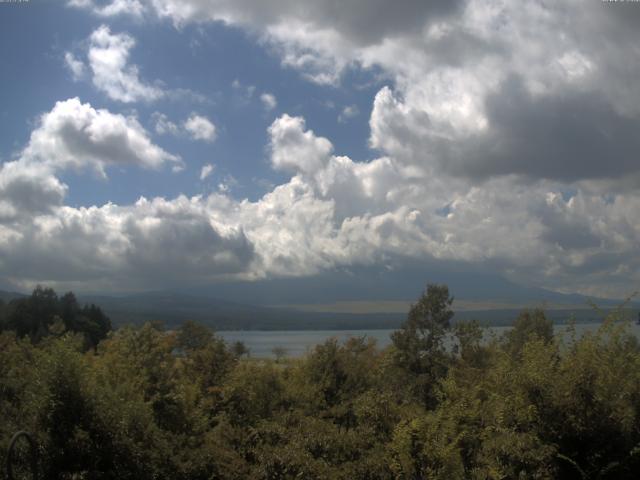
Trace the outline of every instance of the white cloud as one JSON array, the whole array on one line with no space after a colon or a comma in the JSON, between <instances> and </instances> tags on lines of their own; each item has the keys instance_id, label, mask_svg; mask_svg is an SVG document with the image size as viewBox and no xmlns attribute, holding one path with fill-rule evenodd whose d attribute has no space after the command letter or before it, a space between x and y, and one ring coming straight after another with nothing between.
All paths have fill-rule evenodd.
<instances>
[{"instance_id":1,"label":"white cloud","mask_svg":"<svg viewBox=\"0 0 640 480\"><path fill-rule=\"evenodd\" d=\"M296 172L313 173L325 165L333 148L331 144L326 138L316 137L312 131L305 131L305 120L301 117L291 117L286 114L275 120L269 128L272 149L271 162L274 168Z\"/></svg>"},{"instance_id":2,"label":"white cloud","mask_svg":"<svg viewBox=\"0 0 640 480\"><path fill-rule=\"evenodd\" d=\"M83 62L79 60L70 52L65 52L65 62L72 74L74 81L81 79L84 75L85 70L85 66Z\"/></svg>"},{"instance_id":3,"label":"white cloud","mask_svg":"<svg viewBox=\"0 0 640 480\"><path fill-rule=\"evenodd\" d=\"M43 164L20 158L18 171L35 164L40 179L48 177L50 187L41 191L49 208L29 205L32 194L10 195L15 214L7 216L0 196L0 259L8 279L24 285L54 279L68 287L82 283L108 288L145 288L216 280L253 279L274 276L309 275L337 267L355 265L392 265L403 259L417 261L428 259L501 265L505 273L527 276L529 282L586 291L602 284L614 289L638 280L639 265L633 254L640 244L640 196L621 194L609 199L584 187L568 200L560 192L564 185L548 182L532 185L514 184L507 177L492 179L478 188L460 180L425 176L386 156L365 163L332 154L332 144L306 128L302 118L283 115L269 129L274 167L285 166L292 171L292 177L256 201L237 201L225 195L234 179L225 177L219 192L208 196L143 199L130 206L107 205L84 208L62 206L65 188ZM0 173L0 185L11 184L16 165L8 164ZM52 149L65 144L51 142Z\"/></svg>"},{"instance_id":4,"label":"white cloud","mask_svg":"<svg viewBox=\"0 0 640 480\"><path fill-rule=\"evenodd\" d=\"M211 175L214 171L215 166L211 164L207 164L202 167L200 175L200 180L202 181L204 180Z\"/></svg>"},{"instance_id":5,"label":"white cloud","mask_svg":"<svg viewBox=\"0 0 640 480\"><path fill-rule=\"evenodd\" d=\"M209 142L215 141L217 134L217 128L209 119L203 116L193 113L181 124L177 124L169 119L166 115L155 111L151 119L154 124L154 128L157 134L162 135L170 135L178 137L187 137L193 140Z\"/></svg>"},{"instance_id":6,"label":"white cloud","mask_svg":"<svg viewBox=\"0 0 640 480\"><path fill-rule=\"evenodd\" d=\"M131 164L149 168L158 168L167 163L181 163L179 157L170 154L151 142L147 133L135 117L115 114L103 109L95 109L88 103L81 103L77 97L57 103L51 111L41 116L38 128L33 131L28 144L21 155L21 161L45 166L54 170L73 168L79 170L90 166L104 177L106 166Z\"/></svg>"},{"instance_id":7,"label":"white cloud","mask_svg":"<svg viewBox=\"0 0 640 480\"><path fill-rule=\"evenodd\" d=\"M163 90L155 86L146 84L140 80L138 66L129 63L130 52L136 44L134 38L126 34L112 34L108 26L102 25L92 33L89 39L89 47L88 56L89 64L93 74L93 84L100 90L107 94L111 99L127 103L139 101L155 101L164 95Z\"/></svg>"},{"instance_id":8,"label":"white cloud","mask_svg":"<svg viewBox=\"0 0 640 480\"><path fill-rule=\"evenodd\" d=\"M548 93L565 84L603 91L619 110L639 112L638 87L623 79L634 75L639 67L629 68L628 58L637 56L629 41L638 35L630 20L634 18L633 5L613 6L596 3L585 6L579 0L570 0L562 5L530 4L523 7L493 0L404 2L390 10L382 0L355 0L336 7L330 0L286 2L278 0L252 1L211 0L140 0L141 5L156 15L171 19L176 25L211 20L239 26L258 33L280 53L283 64L298 69L309 78L320 83L336 83L344 69L354 65L382 67L403 91L438 113L459 116L458 120L482 125L482 97L508 75L523 74L527 79L527 88L536 93ZM113 0L107 7L116 10L123 0ZM82 5L94 4L84 0L75 0ZM527 28L535 18L537 28Z\"/></svg>"},{"instance_id":9,"label":"white cloud","mask_svg":"<svg viewBox=\"0 0 640 480\"><path fill-rule=\"evenodd\" d=\"M138 0L113 0L105 5L101 5L92 0L70 0L66 3L70 6L89 10L96 15L102 17L111 17L124 14L140 18L142 17L146 10L143 4Z\"/></svg>"},{"instance_id":10,"label":"white cloud","mask_svg":"<svg viewBox=\"0 0 640 480\"><path fill-rule=\"evenodd\" d=\"M248 29L262 33L264 40L280 52L283 65L298 69L309 79L319 84L333 84L338 81L343 69L353 62L352 55L359 56L362 49L381 44L386 38L419 34L425 23L437 22L462 9L463 1L440 0L429 2L404 2L390 10L383 0L358 0L341 4L339 9L330 1L283 2L278 0L236 2L228 0L215 0L207 2L196 0L150 0L146 2L160 17L169 18L177 25L208 20L243 26Z\"/></svg>"},{"instance_id":11,"label":"white cloud","mask_svg":"<svg viewBox=\"0 0 640 480\"><path fill-rule=\"evenodd\" d=\"M345 123L359 114L359 108L355 105L348 105L343 108L341 112L338 116L338 123Z\"/></svg>"},{"instance_id":12,"label":"white cloud","mask_svg":"<svg viewBox=\"0 0 640 480\"><path fill-rule=\"evenodd\" d=\"M62 206L68 187L55 175L59 172L70 169L81 171L90 168L105 178L107 167L130 165L156 169L167 163L182 165L180 158L170 154L150 142L147 133L134 117L126 117L101 109L95 109L88 103L82 104L76 97L65 101L57 102L53 109L40 117L37 127L31 134L28 144L22 151L18 159L4 163L0 169L0 221L13 221L27 214L49 212Z\"/></svg>"},{"instance_id":13,"label":"white cloud","mask_svg":"<svg viewBox=\"0 0 640 480\"><path fill-rule=\"evenodd\" d=\"M264 108L268 111L273 110L277 105L277 100L275 96L273 94L269 93L262 93L260 97L261 102L262 101Z\"/></svg>"},{"instance_id":14,"label":"white cloud","mask_svg":"<svg viewBox=\"0 0 640 480\"><path fill-rule=\"evenodd\" d=\"M184 128L194 140L200 140L208 142L213 142L216 137L216 127L210 120L203 116L195 114L193 114L184 122Z\"/></svg>"},{"instance_id":15,"label":"white cloud","mask_svg":"<svg viewBox=\"0 0 640 480\"><path fill-rule=\"evenodd\" d=\"M91 34L85 43L85 51L87 55L86 63L70 52L65 52L65 62L72 74L74 81L84 78L86 70L90 70L93 85L112 99L126 103L131 103L140 101L151 102L163 98L179 102L187 102L202 105L212 105L212 100L206 96L195 91L185 88L166 89L157 81L153 85L142 80L138 66L130 62L130 55L136 44L136 40L130 35L126 33L112 34L108 26L102 25ZM118 8L119 13L130 13L126 8L129 4L129 0L106 5L104 9ZM95 8L94 3L77 0L69 5L76 6L88 5ZM135 0L131 4L140 4Z\"/></svg>"},{"instance_id":16,"label":"white cloud","mask_svg":"<svg viewBox=\"0 0 640 480\"><path fill-rule=\"evenodd\" d=\"M79 169L90 167L101 171L110 166L130 164L154 168L166 163L177 163L178 159L150 143L146 134L135 119L92 108L89 104L81 104L77 98L55 104L52 110L42 116L27 145L16 160L3 164L0 170L0 260L5 278L24 286L43 281L63 283L67 285L103 285L108 288L123 285L171 284L174 280L199 278L203 280L245 272L254 255L253 248L240 228L213 222L202 199L179 197L170 201L141 199L131 206L119 206L109 203L100 207L75 208L62 205L68 187L56 177L59 173L70 168Z\"/></svg>"},{"instance_id":17,"label":"white cloud","mask_svg":"<svg viewBox=\"0 0 640 480\"><path fill-rule=\"evenodd\" d=\"M154 112L152 116L152 120L155 124L154 128L157 134L161 135L170 134L176 136L180 134L180 129L178 125L173 122L164 114L158 112Z\"/></svg>"},{"instance_id":18,"label":"white cloud","mask_svg":"<svg viewBox=\"0 0 640 480\"><path fill-rule=\"evenodd\" d=\"M373 98L370 143L381 156L367 163L334 154L331 142L307 129L303 118L282 115L269 128L272 167L291 173L291 178L256 201L236 201L223 194L149 202L127 207L95 208L83 229L68 220L87 213L60 206L66 188L49 172L41 172L53 210L34 209L11 193L11 208L38 211L42 219L29 230L12 227L0 232L2 259L9 258L7 244L26 238L50 238L32 247L38 251L60 244L65 236L57 225L66 225L78 238L99 239L104 225L110 225L110 243L97 243L104 254L96 263L103 273L87 272L87 266L73 264L80 275L110 278L126 270L127 263L146 252L133 249L130 257L122 253L147 233L171 239L172 228L185 228L194 236L176 237L178 245L190 244L185 254L197 256L198 249L213 259L211 242L229 262L211 264L210 277L231 272L239 278L309 274L342 265L393 265L400 257L412 261L435 259L485 266L530 284L601 294L625 292L640 282L640 208L637 128L640 121L640 59L636 10L633 4L570 1L559 3L516 3L488 0L464 2L401 2L390 10L382 0L343 2L338 9L333 2L150 0L143 5L178 25L209 20L239 26L257 35L285 64L316 83L337 84L346 68L376 68L389 83ZM132 45L124 36L113 42L113 70L144 86L126 61ZM186 277L201 278L190 257L181 271L177 257L174 268ZM49 278L43 272L21 273L4 265L2 269L32 280ZM234 81L234 88L242 99L253 96L254 90ZM176 212L197 219L185 226L164 211ZM141 278L154 262L146 256L134 278ZM122 228L128 218L139 228ZM110 82L122 91L123 79ZM3 211L13 218L5 200Z\"/></svg>"}]
</instances>

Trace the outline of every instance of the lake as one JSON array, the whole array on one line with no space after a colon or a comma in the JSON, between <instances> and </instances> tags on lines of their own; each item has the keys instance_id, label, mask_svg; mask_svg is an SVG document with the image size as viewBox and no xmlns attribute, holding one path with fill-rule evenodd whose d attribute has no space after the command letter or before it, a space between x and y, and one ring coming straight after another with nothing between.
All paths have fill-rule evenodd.
<instances>
[{"instance_id":1,"label":"lake","mask_svg":"<svg viewBox=\"0 0 640 480\"><path fill-rule=\"evenodd\" d=\"M363 337L375 339L379 348L384 348L391 343L390 334L395 330L300 330L294 331L221 331L216 333L224 338L229 344L241 340L249 350L251 356L261 358L274 356L272 351L276 346L284 349L287 357L299 357L304 355L316 346L333 337L343 341L350 337ZM595 331L601 324L589 323L589 324L575 324L576 334L581 335L588 331ZM489 335L494 334L499 336L512 327L501 326L503 327L485 327ZM629 328L640 339L640 325L631 324ZM568 325L555 325L554 329L556 333L566 331Z\"/></svg>"}]
</instances>

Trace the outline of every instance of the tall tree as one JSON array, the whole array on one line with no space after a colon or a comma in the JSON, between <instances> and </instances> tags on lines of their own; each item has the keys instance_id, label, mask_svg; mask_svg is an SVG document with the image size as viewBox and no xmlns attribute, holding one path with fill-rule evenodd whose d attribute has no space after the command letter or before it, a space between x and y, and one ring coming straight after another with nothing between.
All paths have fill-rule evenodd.
<instances>
[{"instance_id":1,"label":"tall tree","mask_svg":"<svg viewBox=\"0 0 640 480\"><path fill-rule=\"evenodd\" d=\"M526 343L536 337L546 343L549 343L553 337L553 322L547 318L542 309L537 308L532 310L525 310L520 313L513 325L513 329L505 334L506 345L506 349L514 355L518 355Z\"/></svg>"},{"instance_id":2,"label":"tall tree","mask_svg":"<svg viewBox=\"0 0 640 480\"><path fill-rule=\"evenodd\" d=\"M450 321L454 314L451 308L453 300L446 285L429 284L417 302L411 306L407 319L399 330L395 331L391 336L395 351L395 362L415 379L415 392L421 399L427 407L432 407L434 403L433 389L435 382L446 374L447 356L444 344L444 340L447 332L450 328Z\"/></svg>"},{"instance_id":3,"label":"tall tree","mask_svg":"<svg viewBox=\"0 0 640 480\"><path fill-rule=\"evenodd\" d=\"M47 334L48 328L54 321L55 316L58 315L58 297L53 289L37 286L30 297L15 299L10 302L10 310L7 323L8 329L14 330L19 337L29 336L35 342Z\"/></svg>"}]
</instances>

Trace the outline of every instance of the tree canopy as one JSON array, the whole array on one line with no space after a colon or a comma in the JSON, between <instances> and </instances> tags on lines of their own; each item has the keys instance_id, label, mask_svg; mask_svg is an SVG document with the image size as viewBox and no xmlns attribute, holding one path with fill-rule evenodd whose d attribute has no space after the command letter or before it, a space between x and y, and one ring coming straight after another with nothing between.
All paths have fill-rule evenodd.
<instances>
[{"instance_id":1,"label":"tree canopy","mask_svg":"<svg viewBox=\"0 0 640 480\"><path fill-rule=\"evenodd\" d=\"M188 322L179 331L167 331L156 324L121 328L100 339L94 350L87 351L86 319L91 314L68 294L58 298L53 291L37 289L32 298L6 305L10 327L0 334L0 452L6 451L11 434L24 428L34 434L40 457L41 479L297 479L504 479L508 478L635 479L640 468L640 345L627 324L608 317L596 331L579 337L570 329L556 336L542 311L525 311L503 337L491 338L475 323L450 323L452 300L446 286L429 286L411 309L403 327L394 334L391 347L381 350L369 338L329 339L302 358L259 359L245 356L245 350L228 344L208 329Z\"/></svg>"},{"instance_id":2,"label":"tree canopy","mask_svg":"<svg viewBox=\"0 0 640 480\"><path fill-rule=\"evenodd\" d=\"M0 324L0 328L14 331L20 337L29 337L34 343L51 334L58 334L66 331L83 334L88 346L94 347L106 337L111 328L111 321L102 311L99 307L93 304L81 306L72 292L66 293L60 298L53 289L39 286L33 290L32 295L26 297L13 299L7 305L0 305L0 317L5 319Z\"/></svg>"}]
</instances>

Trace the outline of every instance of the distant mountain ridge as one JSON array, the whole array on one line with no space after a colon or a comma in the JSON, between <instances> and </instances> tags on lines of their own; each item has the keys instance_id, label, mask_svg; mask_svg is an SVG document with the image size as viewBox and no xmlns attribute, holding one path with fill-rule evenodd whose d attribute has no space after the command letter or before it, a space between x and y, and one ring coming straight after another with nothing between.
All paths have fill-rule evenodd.
<instances>
[{"instance_id":1,"label":"distant mountain ridge","mask_svg":"<svg viewBox=\"0 0 640 480\"><path fill-rule=\"evenodd\" d=\"M187 320L197 321L218 330L301 330L397 328L406 317L410 302L417 297L427 282L418 282L419 272L406 278L393 273L385 276L370 276L366 271L356 275L330 275L299 279L278 279L265 282L220 285L196 288L191 291L154 291L137 293L105 295L77 293L79 303L94 303L102 308L116 326L154 321L162 322L170 329ZM590 298L579 294L564 294L539 288L523 287L498 277L478 274L453 275L439 274L436 283L447 283L455 299L453 307L456 320L476 319L486 325L509 325L523 308L546 307L547 314L557 323L563 323L572 315L579 321L597 321L602 315L589 306ZM345 291L358 298L360 303L370 302L372 306L365 313L338 311L323 307L323 302L348 303ZM399 306L406 304L406 310L399 307L394 311L375 312L375 302L384 298L384 294ZM619 300L595 299L595 303L606 310L621 304ZM25 295L18 292L0 291L0 298L6 302ZM409 296L399 283L399 279L412 284ZM635 302L628 307L636 310L640 305ZM286 302L293 299L300 300L296 302Z\"/></svg>"},{"instance_id":2,"label":"distant mountain ridge","mask_svg":"<svg viewBox=\"0 0 640 480\"><path fill-rule=\"evenodd\" d=\"M328 272L309 277L291 278L279 278L249 282L227 283L210 286L200 286L185 288L179 292L221 298L232 301L257 305L324 304L345 301L413 300L418 298L428 283L446 284L454 298L469 301L482 301L528 305L533 303L570 304L586 305L591 299L604 306L614 306L620 304L619 300L589 297L574 293L567 294L536 287L528 287L509 281L498 275L480 272L462 272L440 271L418 266L389 271L365 267L342 271ZM620 292L622 296L630 292Z\"/></svg>"},{"instance_id":3,"label":"distant mountain ridge","mask_svg":"<svg viewBox=\"0 0 640 480\"><path fill-rule=\"evenodd\" d=\"M100 305L116 324L139 323L146 321L161 321L169 327L178 325L186 320L193 320L208 325L217 330L287 330L362 329L397 328L406 317L407 311L379 313L372 312L360 313L309 311L288 308L246 304L202 295L186 294L174 292L146 292L117 297L103 296L79 296L80 302L91 302ZM573 315L577 321L592 322L600 319L601 314L587 305L587 298L579 295L571 295L564 298L566 307L545 309L548 315L555 323L564 323ZM510 308L491 308L457 310L454 320L476 319L487 325L510 325L523 308L535 306L533 301L529 304ZM606 310L618 305L619 302L611 300L599 300L598 305Z\"/></svg>"},{"instance_id":4,"label":"distant mountain ridge","mask_svg":"<svg viewBox=\"0 0 640 480\"><path fill-rule=\"evenodd\" d=\"M22 293L10 291L6 291L0 290L0 300L7 302L17 298L21 298L27 296L27 295Z\"/></svg>"},{"instance_id":5,"label":"distant mountain ridge","mask_svg":"<svg viewBox=\"0 0 640 480\"><path fill-rule=\"evenodd\" d=\"M375 314L371 315L343 314L329 314L297 311L250 305L196 295L181 294L173 292L147 292L119 297L80 295L79 301L96 303L108 314L116 325L137 324L147 321L160 321L170 328L177 326L186 320L190 320L205 324L217 330L298 330L339 329L394 328L401 323L404 315Z\"/></svg>"}]
</instances>

